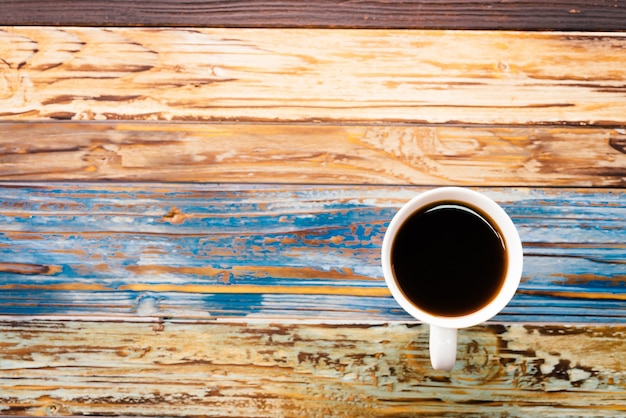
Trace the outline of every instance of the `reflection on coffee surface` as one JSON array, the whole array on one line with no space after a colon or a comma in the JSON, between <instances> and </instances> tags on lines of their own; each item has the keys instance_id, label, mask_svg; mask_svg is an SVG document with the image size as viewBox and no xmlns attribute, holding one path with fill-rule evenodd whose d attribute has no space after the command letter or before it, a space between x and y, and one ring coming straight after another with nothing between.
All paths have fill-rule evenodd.
<instances>
[{"instance_id":1,"label":"reflection on coffee surface","mask_svg":"<svg viewBox=\"0 0 626 418\"><path fill-rule=\"evenodd\" d=\"M432 315L448 317L466 315L479 310L490 302L499 292L506 276L507 264L505 243L499 230L478 210L458 202L446 201L430 205L412 214L401 226L393 242L391 252L391 264L398 285L407 298L418 308Z\"/></svg>"}]
</instances>

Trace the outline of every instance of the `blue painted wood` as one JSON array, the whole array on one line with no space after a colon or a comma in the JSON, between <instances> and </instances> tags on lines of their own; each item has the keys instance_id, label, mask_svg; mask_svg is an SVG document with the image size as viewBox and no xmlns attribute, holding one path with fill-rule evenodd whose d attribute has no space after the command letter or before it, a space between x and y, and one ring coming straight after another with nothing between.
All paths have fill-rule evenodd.
<instances>
[{"instance_id":1,"label":"blue painted wood","mask_svg":"<svg viewBox=\"0 0 626 418\"><path fill-rule=\"evenodd\" d=\"M101 184L7 184L0 185L0 315L118 315L122 316L153 315L176 318L242 317L335 319L357 321L410 319L388 294L382 277L379 252L386 225L399 207L425 187L352 186ZM626 315L626 198L622 189L478 188L500 203L512 217L524 242L525 262L523 279L517 296L494 321L519 322L624 322Z\"/></svg>"}]
</instances>

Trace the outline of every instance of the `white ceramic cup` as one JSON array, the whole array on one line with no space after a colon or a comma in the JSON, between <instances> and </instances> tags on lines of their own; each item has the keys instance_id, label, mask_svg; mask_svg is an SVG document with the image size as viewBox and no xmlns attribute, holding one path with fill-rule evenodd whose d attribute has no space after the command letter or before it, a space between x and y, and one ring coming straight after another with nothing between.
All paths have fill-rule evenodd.
<instances>
[{"instance_id":1,"label":"white ceramic cup","mask_svg":"<svg viewBox=\"0 0 626 418\"><path fill-rule=\"evenodd\" d=\"M399 210L390 222L384 237L381 256L383 272L386 283L396 301L412 316L430 326L430 340L429 345L432 367L439 370L451 370L456 362L457 340L457 329L470 327L486 321L494 316L504 308L515 294L521 278L523 259L523 252L520 237L511 219L499 205L485 195L467 188L455 187L442 187L427 191L414 197ZM504 242L507 261L503 281L499 291L486 305L474 312L460 316L440 316L428 312L418 306L407 297L401 288L395 275L392 263L392 249L396 235L404 223L411 215L439 202L452 202L475 209L487 217L499 232Z\"/></svg>"}]
</instances>

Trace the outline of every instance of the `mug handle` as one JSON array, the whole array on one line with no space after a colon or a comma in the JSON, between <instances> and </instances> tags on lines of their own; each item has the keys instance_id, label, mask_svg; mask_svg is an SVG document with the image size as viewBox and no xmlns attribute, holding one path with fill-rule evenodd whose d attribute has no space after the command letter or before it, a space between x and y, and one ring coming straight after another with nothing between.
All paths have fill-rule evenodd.
<instances>
[{"instance_id":1,"label":"mug handle","mask_svg":"<svg viewBox=\"0 0 626 418\"><path fill-rule=\"evenodd\" d=\"M437 370L450 371L454 366L456 361L457 343L457 329L453 328L446 328L433 325L430 325L430 333L429 348L432 367Z\"/></svg>"}]
</instances>

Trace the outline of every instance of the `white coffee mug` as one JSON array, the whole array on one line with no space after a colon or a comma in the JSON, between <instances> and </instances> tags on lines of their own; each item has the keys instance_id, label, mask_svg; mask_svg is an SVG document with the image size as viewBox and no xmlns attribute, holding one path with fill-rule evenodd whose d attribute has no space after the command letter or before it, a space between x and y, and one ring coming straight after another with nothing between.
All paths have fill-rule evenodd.
<instances>
[{"instance_id":1,"label":"white coffee mug","mask_svg":"<svg viewBox=\"0 0 626 418\"><path fill-rule=\"evenodd\" d=\"M430 355L432 366L440 370L451 370L456 362L457 329L473 326L486 321L501 311L513 297L521 279L523 260L522 244L518 233L511 219L499 205L485 195L467 188L455 187L443 187L427 191L413 198L398 211L389 224L384 237L381 256L384 278L394 298L411 316L430 325ZM419 288L407 289L419 280L426 280L427 273L422 274L422 267L430 263L430 256L415 262L410 271L416 271L415 278L399 278L394 269L394 262L398 271L402 271L397 265L413 263L405 256L402 262L395 260L393 254L411 254L410 251L419 251L431 238L427 236L415 237L416 241L423 240L412 249L411 234L421 230L407 230L409 222L427 212L431 218L423 218L420 222L430 228L435 228L437 223L444 225L444 229L454 228L442 240L466 239L473 252L478 244L474 245L472 239L481 234L476 234L474 229L464 230L464 217L474 224L476 215L491 226L503 245L503 250L495 251L503 261L498 264L501 273L497 287L492 287L491 293L481 304L471 311L461 313L449 314L434 313L433 306L449 304L448 296L451 292L448 284L443 284L434 297L428 297L429 307L409 297L410 292L419 293ZM453 222L444 222L446 214L460 213L460 219ZM475 275L475 289L480 289L480 268ZM491 254L480 254L480 256L469 260L485 258L489 264ZM445 256L450 259L449 263L455 263L455 253L450 253ZM437 251L437 244L432 248L426 248L425 252ZM463 286L467 286L470 282L463 281ZM438 243L442 249L444 244ZM430 278L429 283L436 279ZM433 218L434 214L440 218Z\"/></svg>"}]
</instances>

